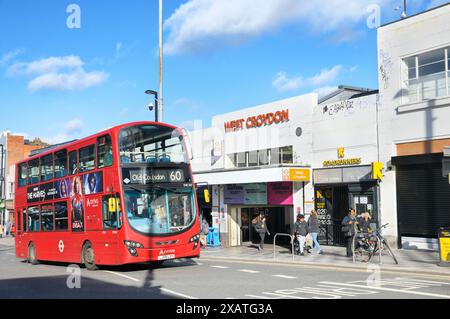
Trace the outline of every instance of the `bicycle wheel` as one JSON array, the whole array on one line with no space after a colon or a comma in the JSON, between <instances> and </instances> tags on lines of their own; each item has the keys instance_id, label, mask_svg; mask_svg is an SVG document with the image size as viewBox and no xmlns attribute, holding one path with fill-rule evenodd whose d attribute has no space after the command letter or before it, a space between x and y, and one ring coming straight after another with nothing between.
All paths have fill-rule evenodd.
<instances>
[{"instance_id":1,"label":"bicycle wheel","mask_svg":"<svg viewBox=\"0 0 450 319\"><path fill-rule=\"evenodd\" d=\"M395 264L397 264L398 266L399 263L396 257L392 251L389 245L386 240L383 239L383 243L388 250L390 254L394 260Z\"/></svg>"}]
</instances>

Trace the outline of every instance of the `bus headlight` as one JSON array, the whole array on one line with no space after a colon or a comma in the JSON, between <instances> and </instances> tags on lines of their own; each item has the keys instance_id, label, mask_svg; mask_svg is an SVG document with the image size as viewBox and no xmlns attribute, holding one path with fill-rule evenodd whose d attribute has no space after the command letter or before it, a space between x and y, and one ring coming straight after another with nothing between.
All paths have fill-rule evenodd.
<instances>
[{"instance_id":1,"label":"bus headlight","mask_svg":"<svg viewBox=\"0 0 450 319\"><path fill-rule=\"evenodd\" d=\"M200 235L198 235L200 234L196 235L191 238L190 237L189 243L194 243L192 242L198 243L200 239Z\"/></svg>"},{"instance_id":2,"label":"bus headlight","mask_svg":"<svg viewBox=\"0 0 450 319\"><path fill-rule=\"evenodd\" d=\"M144 247L144 245L138 242L133 241L125 240L124 243L127 247L127 248L131 248L136 249L136 248L143 249Z\"/></svg>"}]
</instances>

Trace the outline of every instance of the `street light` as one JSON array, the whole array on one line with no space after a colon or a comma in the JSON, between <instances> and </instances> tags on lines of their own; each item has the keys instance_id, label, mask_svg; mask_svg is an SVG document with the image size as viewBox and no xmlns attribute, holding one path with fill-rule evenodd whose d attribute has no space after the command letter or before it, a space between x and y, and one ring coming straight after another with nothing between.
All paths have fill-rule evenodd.
<instances>
[{"instance_id":1,"label":"street light","mask_svg":"<svg viewBox=\"0 0 450 319\"><path fill-rule=\"evenodd\" d=\"M5 160L4 144L0 144L0 223L3 224L5 219L4 212L6 207L5 202L5 166L6 166L4 162Z\"/></svg>"},{"instance_id":2,"label":"street light","mask_svg":"<svg viewBox=\"0 0 450 319\"><path fill-rule=\"evenodd\" d=\"M152 90L149 90L145 91L145 94L150 95L154 95L155 101L154 106L151 101L149 104L149 110L152 111L153 111L153 107L155 110L155 122L159 122L159 105L158 92Z\"/></svg>"}]
</instances>

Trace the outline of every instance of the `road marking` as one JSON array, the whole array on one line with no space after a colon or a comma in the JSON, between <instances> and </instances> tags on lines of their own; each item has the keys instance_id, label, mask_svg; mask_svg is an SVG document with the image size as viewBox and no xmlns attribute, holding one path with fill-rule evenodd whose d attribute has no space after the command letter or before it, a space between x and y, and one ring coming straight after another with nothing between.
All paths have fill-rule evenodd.
<instances>
[{"instance_id":1,"label":"road marking","mask_svg":"<svg viewBox=\"0 0 450 319\"><path fill-rule=\"evenodd\" d=\"M297 277L288 276L284 275L273 275L273 277L276 277L286 279L297 279Z\"/></svg>"},{"instance_id":2,"label":"road marking","mask_svg":"<svg viewBox=\"0 0 450 319\"><path fill-rule=\"evenodd\" d=\"M189 299L197 299L197 298L187 295L180 293L164 288L160 288L160 290L168 293L174 295L184 298Z\"/></svg>"},{"instance_id":3,"label":"road marking","mask_svg":"<svg viewBox=\"0 0 450 319\"><path fill-rule=\"evenodd\" d=\"M115 275L121 277L137 282L141 282L141 280L125 275L115 272L111 271L104 271L104 272Z\"/></svg>"},{"instance_id":4,"label":"road marking","mask_svg":"<svg viewBox=\"0 0 450 319\"><path fill-rule=\"evenodd\" d=\"M341 286L356 288L360 288L376 290L383 291L393 292L405 294L409 294L438 298L450 299L450 295L445 295L430 293L416 291L406 290L397 289L382 287L371 286L365 285L358 285L341 283L331 282L321 282L321 284L323 284Z\"/></svg>"},{"instance_id":5,"label":"road marking","mask_svg":"<svg viewBox=\"0 0 450 319\"><path fill-rule=\"evenodd\" d=\"M255 274L260 273L260 271L250 270L244 269L238 270L240 272Z\"/></svg>"},{"instance_id":6,"label":"road marking","mask_svg":"<svg viewBox=\"0 0 450 319\"><path fill-rule=\"evenodd\" d=\"M266 296L250 295L244 295L249 298L260 299L303 299L308 299L303 297L297 296L287 295L275 293L263 292L261 293L268 296ZM274 296L275 298L271 297L273 298L269 297L270 296Z\"/></svg>"},{"instance_id":7,"label":"road marking","mask_svg":"<svg viewBox=\"0 0 450 319\"><path fill-rule=\"evenodd\" d=\"M211 266L212 268L223 269L227 269L230 267L222 266Z\"/></svg>"}]
</instances>

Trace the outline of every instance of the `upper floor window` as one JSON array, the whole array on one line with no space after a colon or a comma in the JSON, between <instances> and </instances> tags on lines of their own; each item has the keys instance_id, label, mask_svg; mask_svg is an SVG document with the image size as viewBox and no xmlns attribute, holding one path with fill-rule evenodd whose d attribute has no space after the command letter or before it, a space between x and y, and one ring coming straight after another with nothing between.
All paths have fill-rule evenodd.
<instances>
[{"instance_id":1,"label":"upper floor window","mask_svg":"<svg viewBox=\"0 0 450 319\"><path fill-rule=\"evenodd\" d=\"M37 159L35 160L33 160L28 163L28 183L29 185L34 184L39 182L39 160Z\"/></svg>"},{"instance_id":2,"label":"upper floor window","mask_svg":"<svg viewBox=\"0 0 450 319\"><path fill-rule=\"evenodd\" d=\"M67 166L67 152L68 151L64 150L56 153L55 154L54 164L55 178L61 178L67 176L67 171L68 173Z\"/></svg>"},{"instance_id":3,"label":"upper floor window","mask_svg":"<svg viewBox=\"0 0 450 319\"><path fill-rule=\"evenodd\" d=\"M25 162L24 164L20 164L18 168L18 185L19 187L23 187L27 185L27 165Z\"/></svg>"},{"instance_id":4,"label":"upper floor window","mask_svg":"<svg viewBox=\"0 0 450 319\"><path fill-rule=\"evenodd\" d=\"M80 172L84 172L92 170L95 168L95 147L96 146L93 145L80 149L79 154L79 166Z\"/></svg>"},{"instance_id":5,"label":"upper floor window","mask_svg":"<svg viewBox=\"0 0 450 319\"><path fill-rule=\"evenodd\" d=\"M450 76L449 67L450 62L449 57L450 48L443 48L403 59L403 70L402 74L403 86L402 95L404 104L409 103L418 102L424 100L448 96L450 91L450 85L449 80Z\"/></svg>"},{"instance_id":6,"label":"upper floor window","mask_svg":"<svg viewBox=\"0 0 450 319\"><path fill-rule=\"evenodd\" d=\"M98 168L109 167L113 165L113 158L112 145L111 138L109 135L105 135L107 136L100 137L97 142L98 165Z\"/></svg>"},{"instance_id":7,"label":"upper floor window","mask_svg":"<svg viewBox=\"0 0 450 319\"><path fill-rule=\"evenodd\" d=\"M268 149L256 151L247 152L239 153L234 154L231 158L233 162L234 168L241 168L261 166L275 165L284 164L293 164L293 146L287 146L287 147Z\"/></svg>"},{"instance_id":8,"label":"upper floor window","mask_svg":"<svg viewBox=\"0 0 450 319\"><path fill-rule=\"evenodd\" d=\"M73 175L77 173L78 169L78 162L77 151L73 151L69 153L69 167L70 175Z\"/></svg>"},{"instance_id":9,"label":"upper floor window","mask_svg":"<svg viewBox=\"0 0 450 319\"><path fill-rule=\"evenodd\" d=\"M53 156L52 154L42 157L41 160L41 180L42 182L51 180L52 178L53 180Z\"/></svg>"}]
</instances>

